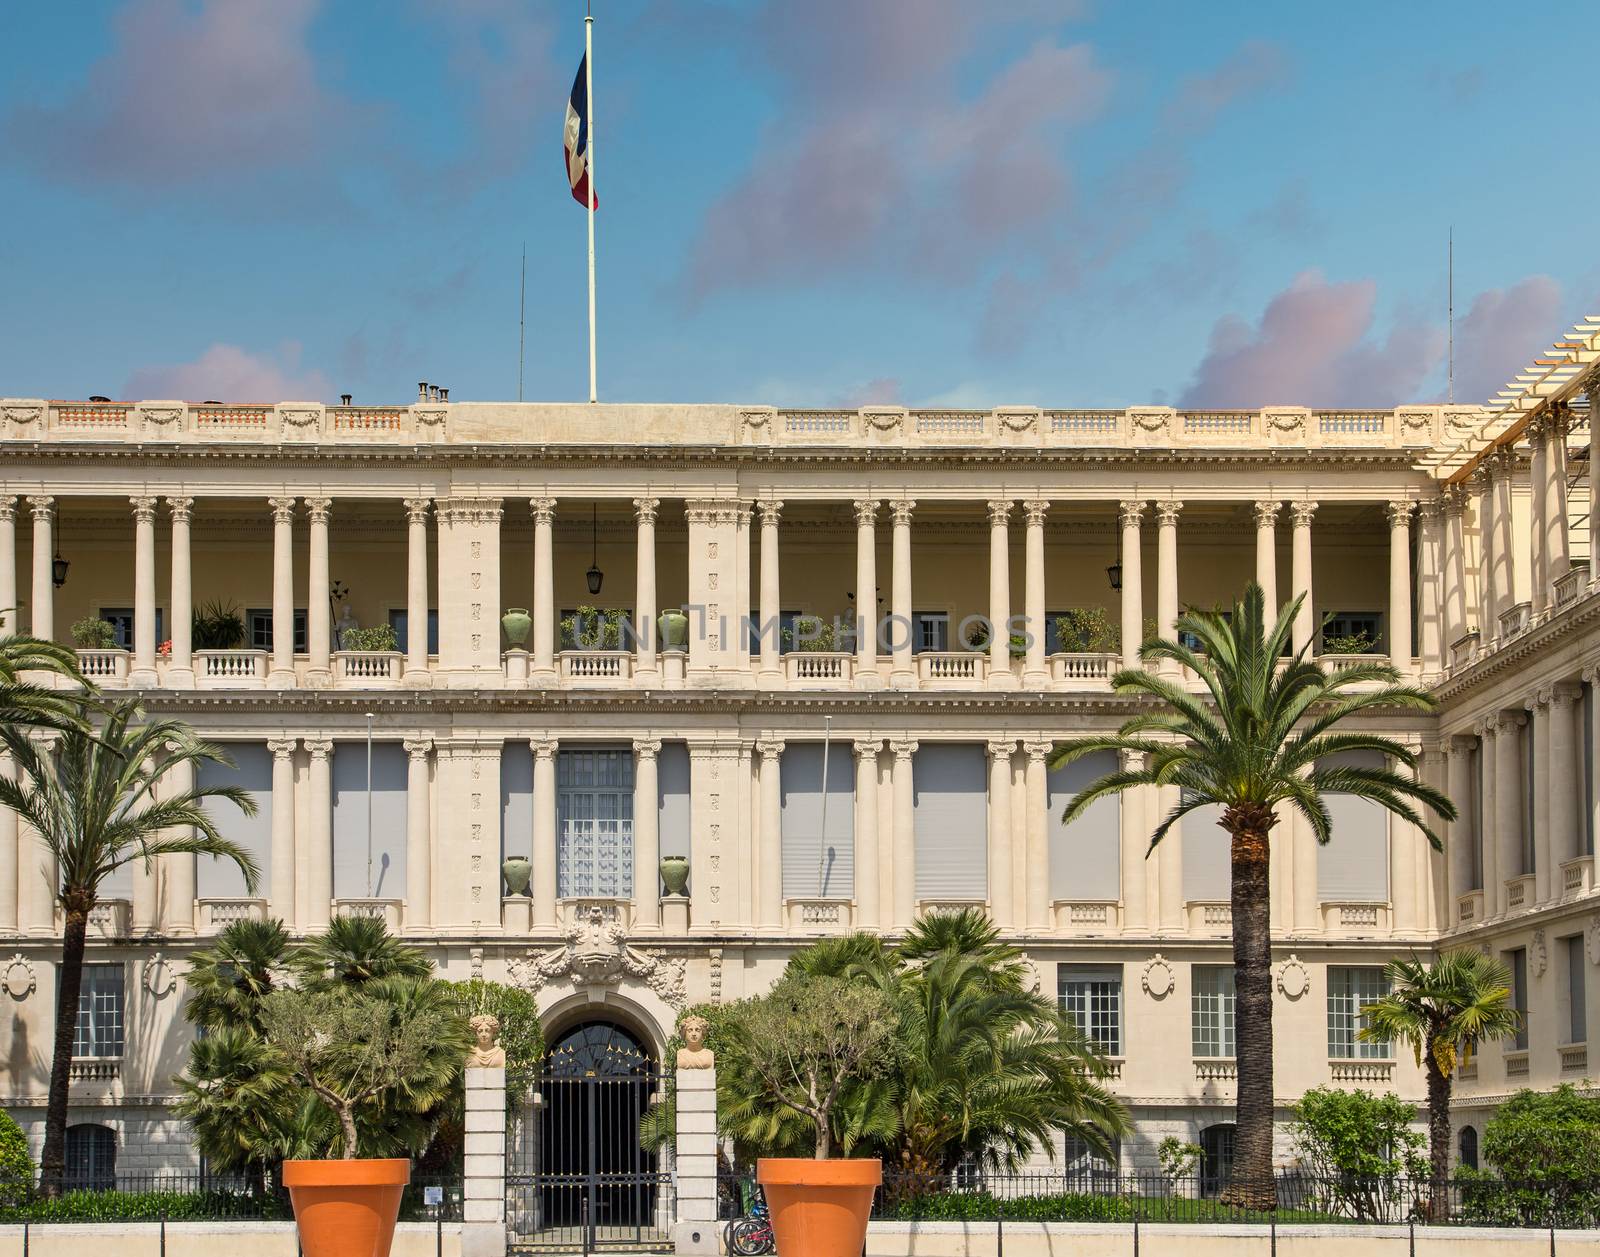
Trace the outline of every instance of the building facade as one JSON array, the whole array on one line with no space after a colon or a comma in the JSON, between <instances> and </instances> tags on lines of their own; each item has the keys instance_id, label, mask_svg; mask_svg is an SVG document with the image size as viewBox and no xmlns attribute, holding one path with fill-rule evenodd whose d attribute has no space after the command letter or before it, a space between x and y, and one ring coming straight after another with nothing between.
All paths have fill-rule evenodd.
<instances>
[{"instance_id":1,"label":"building facade","mask_svg":"<svg viewBox=\"0 0 1600 1257\"><path fill-rule=\"evenodd\" d=\"M68 642L80 619L110 620L118 644L79 650L85 674L224 745L261 811L221 818L264 869L253 895L233 868L181 857L127 870L95 913L74 1067L71 1157L81 1173L193 1167L195 1155L167 1110L187 1054L184 958L233 919L277 916L303 936L340 914L378 915L455 977L480 975L534 990L552 1042L600 1025L657 1060L683 1006L761 992L806 941L858 928L898 935L920 914L976 903L1025 950L1035 976L1104 1046L1137 1129L1120 1151L1124 1168L1149 1166L1167 1133L1201 1142L1212 1171L1229 1157L1235 1071L1226 835L1200 811L1146 859L1148 834L1176 797L1134 791L1063 828L1061 809L1110 759L1048 769L1053 742L1114 727L1134 709L1108 683L1152 626L1166 632L1183 606L1228 604L1255 578L1275 603L1306 595L1294 635L1337 668L1340 652L1375 651L1442 697L1439 713L1387 712L1366 719L1419 752L1423 773L1462 809L1439 854L1410 825L1338 797L1330 847L1288 816L1274 833L1272 878L1280 1103L1322 1083L1390 1089L1421 1103L1424 1080L1411 1058L1356 1041L1361 1004L1381 992L1384 961L1443 941L1485 946L1512 963L1528 1035L1484 1052L1458 1090L1462 1140L1510 1089L1587 1077L1590 971L1600 960L1593 866L1600 591L1589 579L1587 332L1567 371L1545 371L1494 408L1419 406L1387 411L790 410L733 406L537 405L443 402L429 389L410 407L0 400L0 602L7 626ZM0 815L0 984L12 1028L3 1102L38 1142L42 1134L59 926L37 837ZM398 649L370 651L358 629L392 625Z\"/></svg>"}]
</instances>

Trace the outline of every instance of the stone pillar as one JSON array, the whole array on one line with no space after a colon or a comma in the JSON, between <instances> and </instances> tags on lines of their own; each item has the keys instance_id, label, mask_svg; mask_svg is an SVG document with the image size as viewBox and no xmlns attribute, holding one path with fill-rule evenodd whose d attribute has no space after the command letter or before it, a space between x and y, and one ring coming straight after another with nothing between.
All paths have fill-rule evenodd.
<instances>
[{"instance_id":1,"label":"stone pillar","mask_svg":"<svg viewBox=\"0 0 1600 1257\"><path fill-rule=\"evenodd\" d=\"M1389 884L1393 931L1405 935L1414 935L1420 932L1421 924L1418 908L1416 865L1416 845L1426 841L1415 826L1397 816L1389 815L1387 819L1389 832ZM1390 760L1390 768L1401 776L1414 778L1421 772L1420 756L1418 768L1414 771L1397 759ZM1414 742L1410 747L1415 753L1420 747Z\"/></svg>"},{"instance_id":2,"label":"stone pillar","mask_svg":"<svg viewBox=\"0 0 1600 1257\"><path fill-rule=\"evenodd\" d=\"M1018 684L1011 671L1009 633L1010 609L1010 567L1008 521L1014 503L1008 500L995 500L988 503L990 535L989 616L991 628L989 647L989 688L994 689L1016 689Z\"/></svg>"},{"instance_id":3,"label":"stone pillar","mask_svg":"<svg viewBox=\"0 0 1600 1257\"><path fill-rule=\"evenodd\" d=\"M169 636L171 647L164 685L169 688L192 688L195 683L192 648L192 623L193 611L191 525L194 499L190 497L169 497L167 501L171 515L171 587Z\"/></svg>"},{"instance_id":4,"label":"stone pillar","mask_svg":"<svg viewBox=\"0 0 1600 1257\"><path fill-rule=\"evenodd\" d=\"M335 745L329 738L305 738L304 744L309 757L307 779L309 799L307 840L303 847L305 870L303 883L304 901L298 914L302 928L308 933L316 933L326 928L331 918L333 891L332 862L332 798L331 765Z\"/></svg>"},{"instance_id":5,"label":"stone pillar","mask_svg":"<svg viewBox=\"0 0 1600 1257\"><path fill-rule=\"evenodd\" d=\"M635 737L633 744L635 759L635 776L633 818L634 866L633 885L635 930L657 932L661 924L661 884L660 879L658 758L661 746L660 739Z\"/></svg>"},{"instance_id":6,"label":"stone pillar","mask_svg":"<svg viewBox=\"0 0 1600 1257\"><path fill-rule=\"evenodd\" d=\"M892 522L892 655L893 659L892 684L895 689L914 689L918 685L914 658L915 638L912 585L910 525L915 502L903 499L890 503Z\"/></svg>"},{"instance_id":7,"label":"stone pillar","mask_svg":"<svg viewBox=\"0 0 1600 1257\"><path fill-rule=\"evenodd\" d=\"M1176 637L1176 623L1179 613L1177 530L1177 520L1183 504L1173 499L1156 503L1158 573L1158 633L1169 640ZM1175 661L1163 659L1160 670L1166 675L1176 675L1180 666Z\"/></svg>"},{"instance_id":8,"label":"stone pillar","mask_svg":"<svg viewBox=\"0 0 1600 1257\"><path fill-rule=\"evenodd\" d=\"M1563 885L1559 866L1582 856L1583 840L1579 801L1585 790L1585 766L1580 763L1578 749L1584 740L1577 724L1581 713L1582 686L1567 681L1555 683L1550 692L1549 727L1548 851L1550 856L1550 888L1553 899L1561 897Z\"/></svg>"},{"instance_id":9,"label":"stone pillar","mask_svg":"<svg viewBox=\"0 0 1600 1257\"><path fill-rule=\"evenodd\" d=\"M893 928L902 929L910 926L916 915L916 862L914 816L913 763L918 741L904 739L892 741L890 747L894 757L892 772L892 804Z\"/></svg>"},{"instance_id":10,"label":"stone pillar","mask_svg":"<svg viewBox=\"0 0 1600 1257\"><path fill-rule=\"evenodd\" d=\"M429 498L406 498L404 502L407 521L408 543L407 594L407 642L404 681L409 687L428 688L432 683L429 661L428 623L429 617L428 546L428 513L431 503Z\"/></svg>"},{"instance_id":11,"label":"stone pillar","mask_svg":"<svg viewBox=\"0 0 1600 1257\"><path fill-rule=\"evenodd\" d=\"M154 524L158 499L153 496L137 496L129 499L132 505L135 526L133 650L128 684L147 688L156 684L155 654L156 650L156 612L155 539Z\"/></svg>"},{"instance_id":12,"label":"stone pillar","mask_svg":"<svg viewBox=\"0 0 1600 1257\"><path fill-rule=\"evenodd\" d=\"M294 668L294 617L293 522L296 503L294 497L269 497L273 520L272 651L268 685L273 688L293 688L296 683Z\"/></svg>"},{"instance_id":13,"label":"stone pillar","mask_svg":"<svg viewBox=\"0 0 1600 1257\"><path fill-rule=\"evenodd\" d=\"M1547 580L1552 585L1570 570L1569 508L1566 479L1568 470L1566 440L1571 411L1563 404L1546 417L1546 449L1544 494L1546 535L1545 549Z\"/></svg>"},{"instance_id":14,"label":"stone pillar","mask_svg":"<svg viewBox=\"0 0 1600 1257\"><path fill-rule=\"evenodd\" d=\"M1296 813L1292 813L1290 818L1293 873L1293 916L1295 931L1301 934L1321 933L1322 925L1318 876L1320 849L1309 823Z\"/></svg>"},{"instance_id":15,"label":"stone pillar","mask_svg":"<svg viewBox=\"0 0 1600 1257\"><path fill-rule=\"evenodd\" d=\"M875 519L880 504L877 499L857 500L854 505L857 533L855 616L856 622L856 674L855 683L857 688L877 688L879 683L876 663L877 609Z\"/></svg>"},{"instance_id":16,"label":"stone pillar","mask_svg":"<svg viewBox=\"0 0 1600 1257\"><path fill-rule=\"evenodd\" d=\"M1468 496L1462 486L1450 486L1445 489L1442 501L1444 530L1442 564L1443 610L1443 652L1447 661L1452 659L1452 648L1469 630L1466 590L1466 555L1464 517Z\"/></svg>"},{"instance_id":17,"label":"stone pillar","mask_svg":"<svg viewBox=\"0 0 1600 1257\"><path fill-rule=\"evenodd\" d=\"M33 521L32 578L30 616L31 636L50 641L54 635L53 609L54 589L53 577L55 498L48 496L28 496Z\"/></svg>"},{"instance_id":18,"label":"stone pillar","mask_svg":"<svg viewBox=\"0 0 1600 1257\"><path fill-rule=\"evenodd\" d=\"M1477 802L1471 766L1476 740L1466 734L1449 737L1445 747L1447 762L1447 793L1457 812L1457 819L1449 823L1447 840L1448 858L1448 911L1445 921L1451 925L1456 923L1456 904L1461 897L1480 887L1473 885L1473 850L1477 832Z\"/></svg>"},{"instance_id":19,"label":"stone pillar","mask_svg":"<svg viewBox=\"0 0 1600 1257\"><path fill-rule=\"evenodd\" d=\"M15 525L17 497L9 494L0 494L0 635L13 635L20 631L20 618L17 613L16 529Z\"/></svg>"},{"instance_id":20,"label":"stone pillar","mask_svg":"<svg viewBox=\"0 0 1600 1257\"><path fill-rule=\"evenodd\" d=\"M1292 523L1292 551L1291 574L1292 596L1303 599L1295 618L1291 643L1297 655L1304 650L1308 657L1318 653L1316 645L1317 621L1314 599L1311 525L1318 504L1313 501L1298 501L1290 504Z\"/></svg>"},{"instance_id":21,"label":"stone pillar","mask_svg":"<svg viewBox=\"0 0 1600 1257\"><path fill-rule=\"evenodd\" d=\"M1048 685L1050 677L1046 656L1047 612L1044 523L1049 504L1045 499L1024 501L1025 533L1024 611L1027 621L1027 647L1023 683L1027 689L1042 689Z\"/></svg>"},{"instance_id":22,"label":"stone pillar","mask_svg":"<svg viewBox=\"0 0 1600 1257\"><path fill-rule=\"evenodd\" d=\"M1121 797L1120 838L1121 894L1123 906L1123 924L1126 931L1136 933L1151 929L1147 888L1147 867L1146 854L1150 833L1145 814L1150 787L1140 786L1124 792ZM1142 753L1123 751L1119 753L1119 765L1123 771L1136 771L1145 767L1145 757Z\"/></svg>"},{"instance_id":23,"label":"stone pillar","mask_svg":"<svg viewBox=\"0 0 1600 1257\"><path fill-rule=\"evenodd\" d=\"M1546 439L1546 423L1542 416L1536 415L1529 420L1524 435L1528 438L1530 452L1529 535L1528 546L1531 605L1533 614L1538 615L1544 612L1551 602L1546 548L1548 539L1547 524L1548 501L1546 496L1547 486L1548 450Z\"/></svg>"},{"instance_id":24,"label":"stone pillar","mask_svg":"<svg viewBox=\"0 0 1600 1257\"><path fill-rule=\"evenodd\" d=\"M329 520L331 512L331 497L307 497L305 501L309 524L307 631L308 655L308 684L314 687L325 687L331 683L331 660L332 636L330 594L329 547Z\"/></svg>"},{"instance_id":25,"label":"stone pillar","mask_svg":"<svg viewBox=\"0 0 1600 1257\"><path fill-rule=\"evenodd\" d=\"M1443 626L1444 603L1442 577L1443 521L1443 502L1435 497L1420 504L1418 583L1417 597L1419 652L1423 674L1435 678L1442 673L1446 657Z\"/></svg>"},{"instance_id":26,"label":"stone pillar","mask_svg":"<svg viewBox=\"0 0 1600 1257\"><path fill-rule=\"evenodd\" d=\"M1474 474L1471 481L1474 491L1479 543L1479 569L1478 626L1481 644L1486 646L1498 636L1495 545L1496 541L1495 514L1495 496L1491 478L1485 464Z\"/></svg>"},{"instance_id":27,"label":"stone pillar","mask_svg":"<svg viewBox=\"0 0 1600 1257\"><path fill-rule=\"evenodd\" d=\"M553 930L559 924L557 914L558 867L557 844L557 770L558 739L537 737L529 742L534 756L531 896L534 929Z\"/></svg>"},{"instance_id":28,"label":"stone pillar","mask_svg":"<svg viewBox=\"0 0 1600 1257\"><path fill-rule=\"evenodd\" d=\"M1516 466L1516 456L1513 450L1504 449L1487 457L1494 500L1494 560L1495 568L1494 587L1496 598L1495 614L1497 618L1512 608L1517 602L1517 565L1515 561L1516 537L1513 510L1513 482Z\"/></svg>"},{"instance_id":29,"label":"stone pillar","mask_svg":"<svg viewBox=\"0 0 1600 1257\"><path fill-rule=\"evenodd\" d=\"M1550 900L1553 887L1556 898L1560 895L1560 878L1552 879L1552 835L1550 831L1550 796L1553 784L1551 772L1551 704L1554 692L1547 686L1540 688L1525 705L1531 714L1532 760L1532 831L1534 866L1531 870L1535 876L1534 903L1544 904Z\"/></svg>"},{"instance_id":30,"label":"stone pillar","mask_svg":"<svg viewBox=\"0 0 1600 1257\"><path fill-rule=\"evenodd\" d=\"M1410 523L1415 504L1408 502L1389 502L1386 508L1390 530L1388 639L1391 664L1406 677L1414 671L1412 635Z\"/></svg>"},{"instance_id":31,"label":"stone pillar","mask_svg":"<svg viewBox=\"0 0 1600 1257\"><path fill-rule=\"evenodd\" d=\"M195 932L195 916L197 885L196 855L189 853L174 853L161 858L162 874L166 884L166 901L164 905L158 904L157 925L173 936L192 936ZM195 766L192 760L171 763L159 784L159 796L163 798L175 797L195 789ZM178 831L186 835L193 831L185 825Z\"/></svg>"},{"instance_id":32,"label":"stone pillar","mask_svg":"<svg viewBox=\"0 0 1600 1257\"><path fill-rule=\"evenodd\" d=\"M18 836L19 827L16 813L8 808L0 807L0 935L11 935L19 932L21 917L19 895L19 870L20 866ZM8 752L0 748L0 776L9 781L16 781L16 763Z\"/></svg>"},{"instance_id":33,"label":"stone pillar","mask_svg":"<svg viewBox=\"0 0 1600 1257\"><path fill-rule=\"evenodd\" d=\"M1144 501L1131 500L1120 503L1121 551L1121 632L1122 666L1128 670L1142 667L1138 649L1143 642L1142 517L1147 505Z\"/></svg>"},{"instance_id":34,"label":"stone pillar","mask_svg":"<svg viewBox=\"0 0 1600 1257\"><path fill-rule=\"evenodd\" d=\"M1508 909L1506 880L1530 871L1523 867L1523 823L1524 795L1521 735L1527 719L1519 713L1503 711L1497 719L1495 779L1495 817L1497 860L1497 881L1494 889L1498 915L1503 915Z\"/></svg>"},{"instance_id":35,"label":"stone pillar","mask_svg":"<svg viewBox=\"0 0 1600 1257\"><path fill-rule=\"evenodd\" d=\"M1048 759L1053 747L1052 741L1040 739L1023 743L1026 760L1023 780L1026 799L1024 812L1026 852L1025 909L1023 923L1030 933L1042 933L1050 930L1051 880L1049 840Z\"/></svg>"},{"instance_id":36,"label":"stone pillar","mask_svg":"<svg viewBox=\"0 0 1600 1257\"><path fill-rule=\"evenodd\" d=\"M272 739L265 744L272 757L270 809L270 848L267 890L269 916L280 918L293 933L302 922L297 913L296 896L296 815L294 754L297 746L295 739Z\"/></svg>"},{"instance_id":37,"label":"stone pillar","mask_svg":"<svg viewBox=\"0 0 1600 1257\"><path fill-rule=\"evenodd\" d=\"M633 498L636 518L635 677L639 682L654 685L659 683L659 646L657 622L658 617L656 567L656 523L661 499L653 497ZM651 898L652 911L659 915L658 896Z\"/></svg>"},{"instance_id":38,"label":"stone pillar","mask_svg":"<svg viewBox=\"0 0 1600 1257\"><path fill-rule=\"evenodd\" d=\"M1182 876L1184 848L1181 822L1170 829L1156 850L1155 857L1157 863L1159 927L1161 933L1174 933L1185 929L1185 899ZM1180 795L1177 787L1160 787L1158 802L1161 816L1165 816L1178 803Z\"/></svg>"},{"instance_id":39,"label":"stone pillar","mask_svg":"<svg viewBox=\"0 0 1600 1257\"><path fill-rule=\"evenodd\" d=\"M553 685L557 678L555 662L556 618L553 565L553 526L556 498L543 497L529 500L535 526L534 537L534 582L532 679L539 685Z\"/></svg>"},{"instance_id":40,"label":"stone pillar","mask_svg":"<svg viewBox=\"0 0 1600 1257\"><path fill-rule=\"evenodd\" d=\"M1256 529L1255 581L1263 589L1267 623L1269 627L1275 622L1279 606L1277 598L1277 555L1276 522L1282 507L1281 501L1256 501L1253 505Z\"/></svg>"},{"instance_id":41,"label":"stone pillar","mask_svg":"<svg viewBox=\"0 0 1600 1257\"><path fill-rule=\"evenodd\" d=\"M759 681L766 688L777 688L783 684L783 667L781 657L781 596L779 546L779 523L783 502L776 500L764 500L758 504L760 515L760 556L758 625L760 662Z\"/></svg>"},{"instance_id":42,"label":"stone pillar","mask_svg":"<svg viewBox=\"0 0 1600 1257\"><path fill-rule=\"evenodd\" d=\"M763 928L779 928L783 925L781 802L781 759L785 743L780 739L768 738L757 742L756 749L760 757L759 796L758 878L756 924Z\"/></svg>"},{"instance_id":43,"label":"stone pillar","mask_svg":"<svg viewBox=\"0 0 1600 1257\"><path fill-rule=\"evenodd\" d=\"M501 498L441 497L433 504L438 537L437 608L439 620L439 675L434 677L435 684L497 687L505 678L500 629L500 564L502 504ZM440 897L436 904L442 910L447 899ZM435 892L443 891L443 874ZM440 757L436 746L436 764Z\"/></svg>"},{"instance_id":44,"label":"stone pillar","mask_svg":"<svg viewBox=\"0 0 1600 1257\"><path fill-rule=\"evenodd\" d=\"M461 1257L505 1257L507 1241L505 1211L506 1104L504 1068L469 1067L464 1070L463 1207L460 1241Z\"/></svg>"},{"instance_id":45,"label":"stone pillar","mask_svg":"<svg viewBox=\"0 0 1600 1257\"><path fill-rule=\"evenodd\" d=\"M672 1234L675 1251L688 1257L717 1257L721 1227L718 1222L717 1191L716 1071L714 1067L676 1069L676 1113L675 1164L677 1180L677 1218Z\"/></svg>"},{"instance_id":46,"label":"stone pillar","mask_svg":"<svg viewBox=\"0 0 1600 1257\"><path fill-rule=\"evenodd\" d=\"M988 898L991 917L1002 930L1009 930L1015 925L1013 907L1013 863L1011 819L1011 760L1016 748L1015 740L993 740L988 743L989 777L987 824L988 852Z\"/></svg>"},{"instance_id":47,"label":"stone pillar","mask_svg":"<svg viewBox=\"0 0 1600 1257\"><path fill-rule=\"evenodd\" d=\"M431 828L430 769L431 739L426 737L404 739L403 746L408 760L406 829L407 839L407 866L404 926L409 932L430 930L433 924L431 873ZM408 618L408 625L415 623Z\"/></svg>"},{"instance_id":48,"label":"stone pillar","mask_svg":"<svg viewBox=\"0 0 1600 1257\"><path fill-rule=\"evenodd\" d=\"M875 739L855 740L853 747L856 765L854 806L853 811L855 896L854 926L858 929L877 929L881 920L879 869L880 856L878 830L878 761L884 742Z\"/></svg>"},{"instance_id":49,"label":"stone pillar","mask_svg":"<svg viewBox=\"0 0 1600 1257\"><path fill-rule=\"evenodd\" d=\"M59 882L57 864L54 856L34 827L18 820L19 879L22 884L19 899L22 932L29 935L56 938L59 934L56 925L56 894ZM47 733L28 734L42 760L49 761L57 752L60 735Z\"/></svg>"},{"instance_id":50,"label":"stone pillar","mask_svg":"<svg viewBox=\"0 0 1600 1257\"><path fill-rule=\"evenodd\" d=\"M1482 777L1482 804L1478 817L1482 889L1484 893L1483 917L1496 916L1503 893L1497 894L1495 888L1501 881L1498 846L1494 827L1498 812L1496 778L1498 729L1496 720L1492 716L1476 728L1480 747L1479 766Z\"/></svg>"}]
</instances>

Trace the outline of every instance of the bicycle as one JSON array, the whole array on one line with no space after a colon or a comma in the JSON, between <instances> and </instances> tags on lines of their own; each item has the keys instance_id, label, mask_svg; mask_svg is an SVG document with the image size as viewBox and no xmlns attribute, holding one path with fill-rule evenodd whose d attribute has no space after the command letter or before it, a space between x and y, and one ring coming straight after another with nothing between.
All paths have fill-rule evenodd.
<instances>
[{"instance_id":1,"label":"bicycle","mask_svg":"<svg viewBox=\"0 0 1600 1257\"><path fill-rule=\"evenodd\" d=\"M769 1213L763 1195L756 1189L749 1192L745 1203L747 1214L729 1222L726 1233L726 1245L728 1252L736 1257L764 1257L775 1252L775 1238Z\"/></svg>"}]
</instances>

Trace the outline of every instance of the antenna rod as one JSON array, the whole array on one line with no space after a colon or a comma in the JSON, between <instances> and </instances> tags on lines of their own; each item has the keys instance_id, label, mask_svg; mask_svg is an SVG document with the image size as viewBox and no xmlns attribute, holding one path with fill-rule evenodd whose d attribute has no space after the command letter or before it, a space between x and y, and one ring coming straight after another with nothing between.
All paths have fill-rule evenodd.
<instances>
[{"instance_id":1,"label":"antenna rod","mask_svg":"<svg viewBox=\"0 0 1600 1257\"><path fill-rule=\"evenodd\" d=\"M1447 301L1448 349L1447 404L1453 404L1454 353L1453 348L1453 224L1449 227L1447 262Z\"/></svg>"},{"instance_id":2,"label":"antenna rod","mask_svg":"<svg viewBox=\"0 0 1600 1257\"><path fill-rule=\"evenodd\" d=\"M519 351L517 399L519 403L523 400L525 326L525 287L526 265L526 248L524 240L522 248L521 275L519 294Z\"/></svg>"}]
</instances>

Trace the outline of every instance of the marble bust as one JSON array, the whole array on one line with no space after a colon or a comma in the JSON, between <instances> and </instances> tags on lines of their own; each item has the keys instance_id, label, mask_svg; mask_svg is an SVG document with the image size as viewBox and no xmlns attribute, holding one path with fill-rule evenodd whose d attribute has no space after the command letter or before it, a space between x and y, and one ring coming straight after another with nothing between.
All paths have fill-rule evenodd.
<instances>
[{"instance_id":1,"label":"marble bust","mask_svg":"<svg viewBox=\"0 0 1600 1257\"><path fill-rule=\"evenodd\" d=\"M475 1043L468 1053L466 1064L467 1068L504 1068L506 1064L506 1053L498 1041L500 1026L498 1018L490 1014L479 1014L471 1018L469 1023L475 1038Z\"/></svg>"},{"instance_id":2,"label":"marble bust","mask_svg":"<svg viewBox=\"0 0 1600 1257\"><path fill-rule=\"evenodd\" d=\"M678 1050L676 1064L678 1069L710 1069L715 1065L712 1051L704 1045L708 1026L706 1019L697 1015L692 1015L683 1019L679 1027L684 1039L684 1046Z\"/></svg>"}]
</instances>

